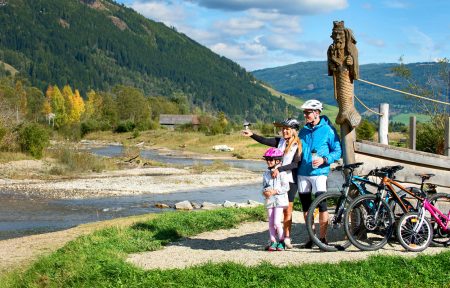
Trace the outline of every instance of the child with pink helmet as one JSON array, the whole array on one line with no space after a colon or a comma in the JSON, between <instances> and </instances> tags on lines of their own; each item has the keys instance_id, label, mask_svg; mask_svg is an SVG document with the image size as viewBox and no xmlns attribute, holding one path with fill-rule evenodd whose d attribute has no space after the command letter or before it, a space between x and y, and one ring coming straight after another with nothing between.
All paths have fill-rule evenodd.
<instances>
[{"instance_id":1,"label":"child with pink helmet","mask_svg":"<svg viewBox=\"0 0 450 288\"><path fill-rule=\"evenodd\" d=\"M270 243L266 250L271 251L281 251L285 249L284 238L284 234L282 222L283 214L283 210L288 206L289 202L287 193L289 189L289 179L285 171L281 172L275 177L272 177L272 171L282 164L283 153L279 148L272 147L267 150L263 156L267 163L268 168L263 175L263 195L265 198L265 204L268 214Z\"/></svg>"}]
</instances>

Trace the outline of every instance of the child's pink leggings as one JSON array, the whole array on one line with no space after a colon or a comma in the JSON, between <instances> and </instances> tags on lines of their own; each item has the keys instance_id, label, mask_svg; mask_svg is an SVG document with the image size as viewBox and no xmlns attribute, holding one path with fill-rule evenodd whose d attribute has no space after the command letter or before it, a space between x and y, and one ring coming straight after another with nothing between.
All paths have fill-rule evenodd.
<instances>
[{"instance_id":1,"label":"child's pink leggings","mask_svg":"<svg viewBox=\"0 0 450 288\"><path fill-rule=\"evenodd\" d=\"M284 207L274 207L272 208L267 208L268 213L269 227L270 241L275 242L277 242L277 235L278 237L278 241L283 241L284 239L284 234L282 222L283 215L283 211Z\"/></svg>"}]
</instances>

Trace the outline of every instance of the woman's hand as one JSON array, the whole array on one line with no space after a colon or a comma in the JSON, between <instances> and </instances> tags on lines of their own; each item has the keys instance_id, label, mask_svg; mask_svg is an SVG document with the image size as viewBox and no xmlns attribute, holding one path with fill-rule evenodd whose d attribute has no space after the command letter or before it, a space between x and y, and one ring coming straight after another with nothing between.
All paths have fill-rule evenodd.
<instances>
[{"instance_id":1,"label":"woman's hand","mask_svg":"<svg viewBox=\"0 0 450 288\"><path fill-rule=\"evenodd\" d=\"M249 137L253 135L253 132L251 130L247 129L246 130L242 130L242 135Z\"/></svg>"},{"instance_id":2,"label":"woman's hand","mask_svg":"<svg viewBox=\"0 0 450 288\"><path fill-rule=\"evenodd\" d=\"M279 170L278 169L274 169L273 171L272 169L272 175L271 173L272 178L276 178L279 174Z\"/></svg>"}]
</instances>

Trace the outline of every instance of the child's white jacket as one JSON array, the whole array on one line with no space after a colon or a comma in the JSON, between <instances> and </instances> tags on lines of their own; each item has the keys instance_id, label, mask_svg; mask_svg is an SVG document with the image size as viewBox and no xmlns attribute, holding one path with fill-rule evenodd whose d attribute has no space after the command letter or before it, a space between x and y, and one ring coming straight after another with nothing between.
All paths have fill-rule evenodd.
<instances>
[{"instance_id":1,"label":"child's white jacket","mask_svg":"<svg viewBox=\"0 0 450 288\"><path fill-rule=\"evenodd\" d=\"M289 178L285 171L280 172L276 178L272 178L271 174L271 170L266 170L263 175L263 187L262 191L270 189L275 189L277 192L277 194L271 196L265 200L265 204L266 208L281 207L288 206L289 202L287 193L289 190Z\"/></svg>"}]
</instances>

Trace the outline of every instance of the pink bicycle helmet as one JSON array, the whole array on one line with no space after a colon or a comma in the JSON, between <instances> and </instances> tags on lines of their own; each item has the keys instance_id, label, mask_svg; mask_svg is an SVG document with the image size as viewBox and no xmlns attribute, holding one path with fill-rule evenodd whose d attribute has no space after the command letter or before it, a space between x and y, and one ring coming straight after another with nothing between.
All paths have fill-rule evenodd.
<instances>
[{"instance_id":1,"label":"pink bicycle helmet","mask_svg":"<svg viewBox=\"0 0 450 288\"><path fill-rule=\"evenodd\" d=\"M279 159L281 160L283 156L283 152L279 149L274 147L271 147L264 153L263 158L270 158Z\"/></svg>"}]
</instances>

